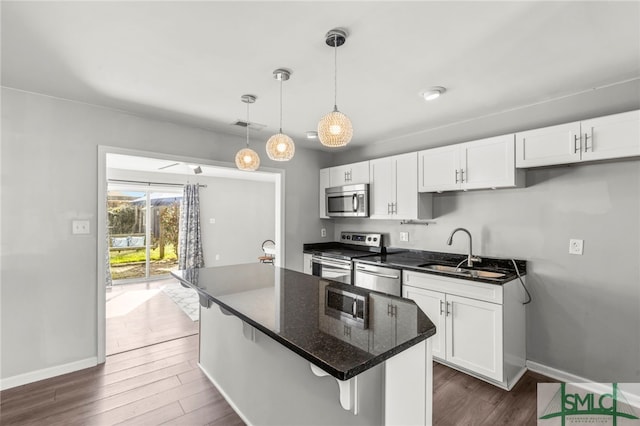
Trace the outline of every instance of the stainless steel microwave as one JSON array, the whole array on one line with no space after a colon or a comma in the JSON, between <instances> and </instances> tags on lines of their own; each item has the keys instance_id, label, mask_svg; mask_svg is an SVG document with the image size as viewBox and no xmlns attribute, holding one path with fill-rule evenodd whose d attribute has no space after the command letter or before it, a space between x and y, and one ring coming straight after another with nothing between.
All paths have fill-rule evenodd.
<instances>
[{"instance_id":1,"label":"stainless steel microwave","mask_svg":"<svg viewBox=\"0 0 640 426\"><path fill-rule=\"evenodd\" d=\"M369 184L359 184L336 187L326 188L325 190L326 204L325 202L327 216L332 217L369 217Z\"/></svg>"}]
</instances>

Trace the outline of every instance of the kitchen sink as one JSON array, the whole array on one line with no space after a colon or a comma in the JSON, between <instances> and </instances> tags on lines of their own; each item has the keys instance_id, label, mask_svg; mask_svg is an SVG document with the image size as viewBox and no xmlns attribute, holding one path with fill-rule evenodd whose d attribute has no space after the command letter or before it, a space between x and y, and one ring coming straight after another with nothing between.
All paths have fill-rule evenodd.
<instances>
[{"instance_id":1,"label":"kitchen sink","mask_svg":"<svg viewBox=\"0 0 640 426\"><path fill-rule=\"evenodd\" d=\"M446 265L438 264L428 263L426 264L418 265L418 267L437 272L440 272L454 275L478 278L492 279L496 279L503 278L505 274L496 272L481 270L475 270L455 267L455 266Z\"/></svg>"}]
</instances>

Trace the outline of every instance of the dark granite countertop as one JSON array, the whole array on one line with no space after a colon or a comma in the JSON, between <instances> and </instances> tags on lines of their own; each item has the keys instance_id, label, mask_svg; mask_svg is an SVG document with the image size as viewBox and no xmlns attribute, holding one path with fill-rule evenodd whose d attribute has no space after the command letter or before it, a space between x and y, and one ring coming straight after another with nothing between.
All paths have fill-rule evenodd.
<instances>
[{"instance_id":1,"label":"dark granite countertop","mask_svg":"<svg viewBox=\"0 0 640 426\"><path fill-rule=\"evenodd\" d=\"M505 277L497 278L486 278L467 276L459 276L448 273L435 271L419 266L426 264L438 264L452 266L456 266L467 258L467 255L458 254L412 250L398 251L395 249L389 249L390 253L378 255L362 257L354 260L357 262L392 267L443 276L492 284L501 285L517 278L517 274L511 259L481 257L482 261L474 265L473 269L502 273ZM526 275L526 261L515 259L518 270L521 276Z\"/></svg>"},{"instance_id":2,"label":"dark granite countertop","mask_svg":"<svg viewBox=\"0 0 640 426\"><path fill-rule=\"evenodd\" d=\"M338 379L347 380L381 363L395 355L435 334L436 327L417 305L412 301L265 264L248 264L177 271L170 273L186 285L193 288L199 293L201 304L210 301L254 327ZM368 320L366 328L362 328L328 314L325 308L325 295L327 287L356 294L367 298ZM397 307L390 310L389 305ZM389 316L390 311L396 315ZM212 304L211 309L217 308Z\"/></svg>"}]
</instances>

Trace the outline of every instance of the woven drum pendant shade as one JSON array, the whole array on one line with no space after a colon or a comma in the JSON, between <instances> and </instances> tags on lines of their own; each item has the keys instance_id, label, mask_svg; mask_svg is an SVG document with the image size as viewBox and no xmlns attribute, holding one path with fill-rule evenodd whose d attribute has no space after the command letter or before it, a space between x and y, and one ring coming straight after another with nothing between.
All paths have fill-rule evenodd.
<instances>
[{"instance_id":1,"label":"woven drum pendant shade","mask_svg":"<svg viewBox=\"0 0 640 426\"><path fill-rule=\"evenodd\" d=\"M258 169L260 164L260 159L257 153L253 150L249 148L243 148L236 154L235 161L237 168L241 170L250 171L254 171Z\"/></svg>"},{"instance_id":2,"label":"woven drum pendant shade","mask_svg":"<svg viewBox=\"0 0 640 426\"><path fill-rule=\"evenodd\" d=\"M353 128L350 119L344 114L337 109L337 48L346 42L347 35L346 31L337 28L329 31L325 36L325 43L334 48L334 107L333 111L324 116L318 123L317 128L318 138L323 146L330 147L341 147L346 145L351 141L353 134Z\"/></svg>"},{"instance_id":3,"label":"woven drum pendant shade","mask_svg":"<svg viewBox=\"0 0 640 426\"><path fill-rule=\"evenodd\" d=\"M353 128L350 120L346 115L335 109L335 110L327 114L319 121L317 129L318 133L318 137L322 145L329 147L339 147L347 145L351 141L353 134Z\"/></svg>"},{"instance_id":4,"label":"woven drum pendant shade","mask_svg":"<svg viewBox=\"0 0 640 426\"><path fill-rule=\"evenodd\" d=\"M235 164L239 170L248 171L253 171L257 170L260 164L260 159L257 153L249 147L249 128L251 124L249 117L249 105L256 101L257 97L253 95L241 95L241 101L247 105L246 135L246 147L238 151L235 157Z\"/></svg>"},{"instance_id":5,"label":"woven drum pendant shade","mask_svg":"<svg viewBox=\"0 0 640 426\"><path fill-rule=\"evenodd\" d=\"M290 78L292 72L285 68L278 68L273 73L273 77L280 82L280 127L279 132L271 136L266 143L266 151L269 158L276 161L288 161L293 158L295 151L295 144L291 137L283 133L282 128L282 84Z\"/></svg>"},{"instance_id":6,"label":"woven drum pendant shade","mask_svg":"<svg viewBox=\"0 0 640 426\"><path fill-rule=\"evenodd\" d=\"M295 150L295 146L293 140L288 135L281 133L277 133L269 138L266 145L266 149L269 159L277 161L288 161L294 156Z\"/></svg>"}]
</instances>

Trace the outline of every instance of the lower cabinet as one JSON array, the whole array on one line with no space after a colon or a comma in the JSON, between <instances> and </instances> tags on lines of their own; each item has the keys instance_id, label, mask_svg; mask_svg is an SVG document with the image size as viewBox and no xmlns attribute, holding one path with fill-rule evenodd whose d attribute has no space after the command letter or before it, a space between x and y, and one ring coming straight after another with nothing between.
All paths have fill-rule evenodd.
<instances>
[{"instance_id":1,"label":"lower cabinet","mask_svg":"<svg viewBox=\"0 0 640 426\"><path fill-rule=\"evenodd\" d=\"M525 371L526 350L525 333L525 310L522 304L526 297L517 279L500 286L409 271L403 271L403 297L414 300L436 326L437 331L432 340L433 355L434 359L506 389L511 389Z\"/></svg>"}]
</instances>

